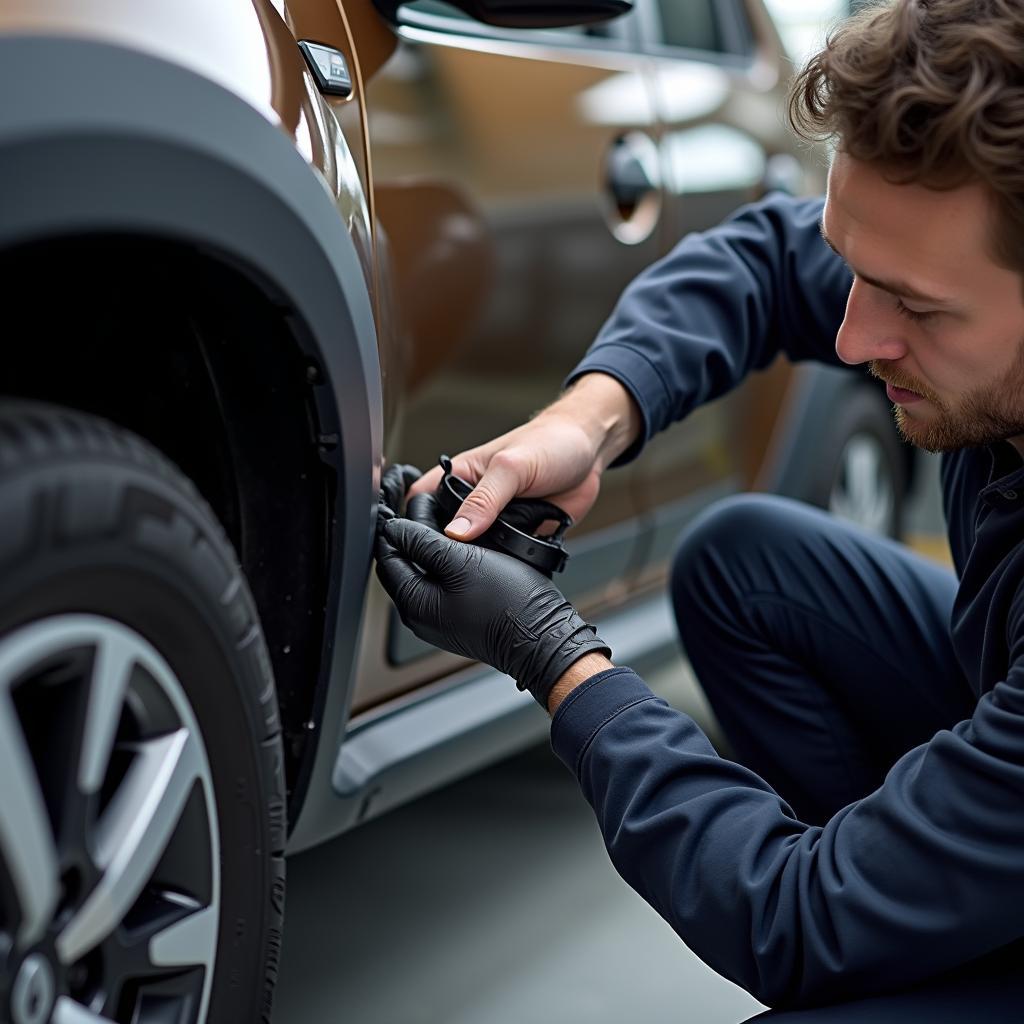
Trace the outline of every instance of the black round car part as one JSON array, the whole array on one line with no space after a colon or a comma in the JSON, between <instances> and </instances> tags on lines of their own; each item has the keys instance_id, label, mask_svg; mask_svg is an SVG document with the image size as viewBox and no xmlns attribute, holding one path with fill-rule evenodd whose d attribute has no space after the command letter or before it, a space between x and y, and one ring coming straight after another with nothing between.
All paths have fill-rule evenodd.
<instances>
[{"instance_id":1,"label":"black round car part","mask_svg":"<svg viewBox=\"0 0 1024 1024\"><path fill-rule=\"evenodd\" d=\"M541 499L519 499L512 499L492 526L475 541L483 546L511 555L529 564L549 577L554 573L563 571L569 556L563 545L564 534L573 522L571 516L555 505ZM444 473L436 492L437 500L446 514L452 519L472 489L472 485L454 474L451 458L443 454L438 461ZM542 537L536 536L536 532L544 522L553 520L558 523L555 533Z\"/></svg>"}]
</instances>

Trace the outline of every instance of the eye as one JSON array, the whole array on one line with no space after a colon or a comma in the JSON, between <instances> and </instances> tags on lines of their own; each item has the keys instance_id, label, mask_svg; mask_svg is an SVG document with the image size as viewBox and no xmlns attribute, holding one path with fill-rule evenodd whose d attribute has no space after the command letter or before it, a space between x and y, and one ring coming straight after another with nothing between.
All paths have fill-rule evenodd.
<instances>
[{"instance_id":1,"label":"eye","mask_svg":"<svg viewBox=\"0 0 1024 1024\"><path fill-rule=\"evenodd\" d=\"M897 297L897 312L914 322L920 323L928 321L938 316L938 311L917 311L907 308L902 300Z\"/></svg>"}]
</instances>

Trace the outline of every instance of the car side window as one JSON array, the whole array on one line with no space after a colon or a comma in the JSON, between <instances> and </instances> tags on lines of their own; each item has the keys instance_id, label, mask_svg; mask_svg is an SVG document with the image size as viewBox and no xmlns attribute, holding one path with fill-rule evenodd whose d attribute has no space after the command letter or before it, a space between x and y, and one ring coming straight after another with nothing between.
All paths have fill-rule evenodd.
<instances>
[{"instance_id":1,"label":"car side window","mask_svg":"<svg viewBox=\"0 0 1024 1024\"><path fill-rule=\"evenodd\" d=\"M467 35L557 46L599 48L632 49L634 36L628 26L631 15L592 25L543 30L517 30L496 28L479 22L445 0L409 0L398 9L398 22L407 26Z\"/></svg>"},{"instance_id":2,"label":"car side window","mask_svg":"<svg viewBox=\"0 0 1024 1024\"><path fill-rule=\"evenodd\" d=\"M690 50L730 57L748 58L753 55L754 39L743 5L735 0L657 0L657 8L660 20L660 34L659 47Z\"/></svg>"},{"instance_id":3,"label":"car side window","mask_svg":"<svg viewBox=\"0 0 1024 1024\"><path fill-rule=\"evenodd\" d=\"M413 0L413 2L404 3L399 10L399 19L416 21L416 15L421 14L441 18L461 20L469 22L473 21L470 16L455 6L440 0Z\"/></svg>"},{"instance_id":4,"label":"car side window","mask_svg":"<svg viewBox=\"0 0 1024 1024\"><path fill-rule=\"evenodd\" d=\"M717 52L722 48L713 9L710 2L695 0L682 4L676 0L659 0L658 6L660 15L662 32L662 42L668 46Z\"/></svg>"}]
</instances>

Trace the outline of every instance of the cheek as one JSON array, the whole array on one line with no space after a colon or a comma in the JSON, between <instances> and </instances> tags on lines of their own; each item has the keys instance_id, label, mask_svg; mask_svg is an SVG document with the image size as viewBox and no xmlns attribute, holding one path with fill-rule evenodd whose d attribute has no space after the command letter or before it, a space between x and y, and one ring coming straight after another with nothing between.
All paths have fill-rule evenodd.
<instances>
[{"instance_id":1,"label":"cheek","mask_svg":"<svg viewBox=\"0 0 1024 1024\"><path fill-rule=\"evenodd\" d=\"M937 331L928 333L922 331L910 347L910 357L907 362L907 369L919 375L941 398L951 398L970 388L969 382L977 372L970 357L961 347L951 343Z\"/></svg>"},{"instance_id":2,"label":"cheek","mask_svg":"<svg viewBox=\"0 0 1024 1024\"><path fill-rule=\"evenodd\" d=\"M995 340L979 326L972 328L960 323L953 327L945 326L921 333L912 346L913 357L924 377L942 394L953 395L971 391L988 382L1001 379L1013 368L1019 349L1019 340L1000 337Z\"/></svg>"}]
</instances>

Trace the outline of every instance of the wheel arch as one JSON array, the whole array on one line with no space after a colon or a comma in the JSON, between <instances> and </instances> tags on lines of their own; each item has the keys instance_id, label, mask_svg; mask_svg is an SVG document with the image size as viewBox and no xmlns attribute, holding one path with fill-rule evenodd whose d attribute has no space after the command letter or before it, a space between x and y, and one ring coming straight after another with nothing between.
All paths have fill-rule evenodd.
<instances>
[{"instance_id":1,"label":"wheel arch","mask_svg":"<svg viewBox=\"0 0 1024 1024\"><path fill-rule=\"evenodd\" d=\"M228 90L181 67L122 48L81 39L10 37L0 39L0 88L19 101L0 106L0 183L6 206L0 225L0 250L9 256L43 245L55 254L93 240L104 245L133 241L187 253L195 266L213 268L256 289L295 351L308 361L315 444L334 478L325 517L326 551L323 642L316 680L309 679L309 736L296 771L291 815L295 813L321 760L328 776L344 724L370 554L382 439L380 372L370 297L359 256L325 184L296 151L286 134ZM47 273L49 301L59 302L76 270L55 258ZM45 321L47 309L34 310L38 322ZM117 305L117 282L113 280L111 302ZM8 292L7 306L20 298ZM230 362L218 371L231 375Z\"/></svg>"}]
</instances>

